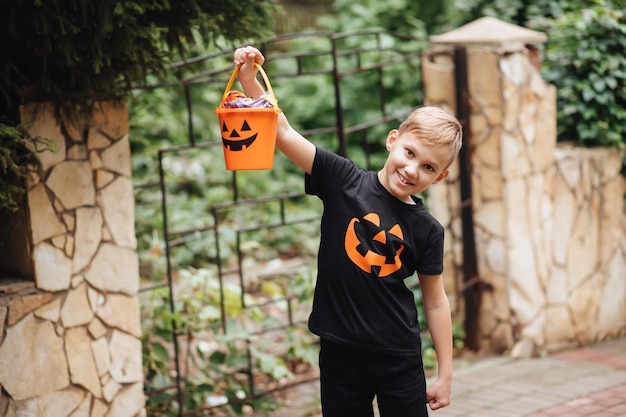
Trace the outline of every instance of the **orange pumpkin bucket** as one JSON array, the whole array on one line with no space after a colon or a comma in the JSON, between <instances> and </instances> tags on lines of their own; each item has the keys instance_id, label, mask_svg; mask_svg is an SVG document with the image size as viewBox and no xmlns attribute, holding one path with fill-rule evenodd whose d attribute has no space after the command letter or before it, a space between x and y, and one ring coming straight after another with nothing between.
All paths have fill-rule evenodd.
<instances>
[{"instance_id":1,"label":"orange pumpkin bucket","mask_svg":"<svg viewBox=\"0 0 626 417\"><path fill-rule=\"evenodd\" d=\"M273 108L257 108L253 107L227 108L225 104L230 90L239 70L239 66L236 67L225 89L220 106L215 111L219 118L226 170L263 170L272 169L274 160L276 138L277 118L281 111L279 107L268 78L262 67L255 63L264 80L269 96L265 99L272 104Z\"/></svg>"}]
</instances>

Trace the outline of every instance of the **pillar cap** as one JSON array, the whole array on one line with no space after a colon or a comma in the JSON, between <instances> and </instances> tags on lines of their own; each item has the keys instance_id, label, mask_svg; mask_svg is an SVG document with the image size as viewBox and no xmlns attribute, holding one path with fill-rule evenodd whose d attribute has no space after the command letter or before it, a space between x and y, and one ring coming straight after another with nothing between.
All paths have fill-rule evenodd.
<instances>
[{"instance_id":1,"label":"pillar cap","mask_svg":"<svg viewBox=\"0 0 626 417\"><path fill-rule=\"evenodd\" d=\"M546 34L509 23L503 21L492 17L483 17L449 32L438 35L430 36L430 43L435 44L481 45L486 45L503 46L507 45L516 46L534 44L546 42L547 38Z\"/></svg>"}]
</instances>

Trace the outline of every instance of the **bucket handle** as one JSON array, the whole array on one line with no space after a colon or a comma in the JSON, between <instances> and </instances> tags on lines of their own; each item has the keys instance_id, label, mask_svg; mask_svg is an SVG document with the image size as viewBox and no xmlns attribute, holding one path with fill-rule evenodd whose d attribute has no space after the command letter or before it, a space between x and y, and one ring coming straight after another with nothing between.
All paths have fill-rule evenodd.
<instances>
[{"instance_id":1,"label":"bucket handle","mask_svg":"<svg viewBox=\"0 0 626 417\"><path fill-rule=\"evenodd\" d=\"M278 101L275 96L269 80L266 74L261 65L255 62L254 64L257 68L261 74L267 88L269 92L270 97L265 98L273 105L275 113L280 113L280 109L278 107ZM237 65L234 70L229 80L223 95L220 107L224 109L224 104L226 100L228 93L230 90L239 71L241 65Z\"/></svg>"}]
</instances>

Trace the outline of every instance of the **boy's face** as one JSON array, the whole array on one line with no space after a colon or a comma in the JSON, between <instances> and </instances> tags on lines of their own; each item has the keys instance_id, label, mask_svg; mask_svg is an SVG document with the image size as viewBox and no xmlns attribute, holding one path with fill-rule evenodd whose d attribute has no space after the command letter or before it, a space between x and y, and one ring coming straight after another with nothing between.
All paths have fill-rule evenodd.
<instances>
[{"instance_id":1,"label":"boy's face","mask_svg":"<svg viewBox=\"0 0 626 417\"><path fill-rule=\"evenodd\" d=\"M383 168L379 173L379 178L383 186L394 196L404 202L412 203L410 196L424 191L431 185L443 180L448 174L447 166L450 158L450 150L445 146L429 145L411 132L404 132L401 136L396 129L389 132L386 142L386 147L389 153Z\"/></svg>"}]
</instances>

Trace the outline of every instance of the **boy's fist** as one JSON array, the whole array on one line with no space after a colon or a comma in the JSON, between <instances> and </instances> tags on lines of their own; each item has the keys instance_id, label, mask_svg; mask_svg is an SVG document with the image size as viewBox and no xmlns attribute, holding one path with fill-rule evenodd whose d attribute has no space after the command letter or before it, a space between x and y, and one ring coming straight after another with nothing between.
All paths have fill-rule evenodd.
<instances>
[{"instance_id":1,"label":"boy's fist","mask_svg":"<svg viewBox=\"0 0 626 417\"><path fill-rule=\"evenodd\" d=\"M263 65L265 59L261 52L258 49L251 46L247 46L236 49L234 56L234 61L235 65L242 65L242 70L254 69L254 63L261 65Z\"/></svg>"}]
</instances>

